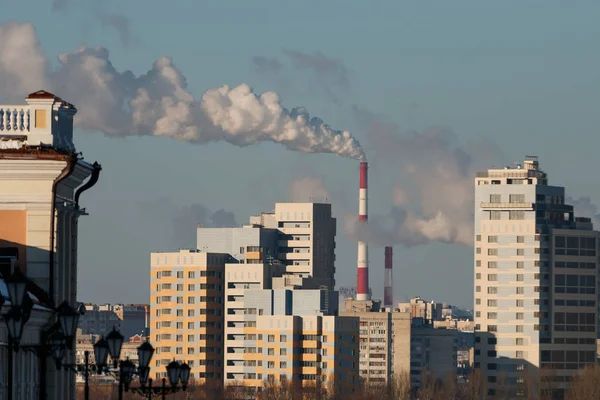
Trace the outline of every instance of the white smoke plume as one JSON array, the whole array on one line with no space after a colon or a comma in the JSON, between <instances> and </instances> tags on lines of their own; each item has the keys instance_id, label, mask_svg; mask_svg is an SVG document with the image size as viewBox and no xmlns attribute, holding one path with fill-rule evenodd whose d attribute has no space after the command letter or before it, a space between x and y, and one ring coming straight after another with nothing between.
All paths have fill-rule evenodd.
<instances>
[{"instance_id":1,"label":"white smoke plume","mask_svg":"<svg viewBox=\"0 0 600 400\"><path fill-rule=\"evenodd\" d=\"M359 160L364 159L364 153L358 141L347 131L334 130L318 118L310 116L307 110L301 107L290 110L285 109L278 94L269 91L257 96L246 83L235 87L224 86L208 90L197 100L187 89L186 79L168 56L158 59L146 74L137 76L131 71L118 72L109 59L109 51L102 47L81 47L73 52L60 54L58 58L60 65L56 70L50 70L31 24L11 22L0 26L0 35L3 39L0 49L0 85L2 100L22 98L29 92L45 89L55 93L75 105L80 111L75 121L79 128L115 136L147 135L162 136L194 143L205 143L213 141L225 141L238 146L246 146L262 142L276 142L291 150L312 153L331 153Z\"/></svg>"},{"instance_id":2,"label":"white smoke plume","mask_svg":"<svg viewBox=\"0 0 600 400\"><path fill-rule=\"evenodd\" d=\"M413 246L432 242L454 243L472 246L474 201L474 177L481 164L488 165L491 159L497 156L497 150L488 144L478 143L472 148L459 144L454 134L449 129L439 128L430 129L420 133L414 132L404 132L395 124L390 122L384 117L355 107L354 111L358 121L366 131L370 146L377 155L377 159L386 159L399 167L401 175L392 191L394 205L388 214L378 215L371 213L368 224L359 224L355 213L345 217L345 232L357 240L362 240L377 246L401 244L407 246Z\"/></svg>"}]
</instances>

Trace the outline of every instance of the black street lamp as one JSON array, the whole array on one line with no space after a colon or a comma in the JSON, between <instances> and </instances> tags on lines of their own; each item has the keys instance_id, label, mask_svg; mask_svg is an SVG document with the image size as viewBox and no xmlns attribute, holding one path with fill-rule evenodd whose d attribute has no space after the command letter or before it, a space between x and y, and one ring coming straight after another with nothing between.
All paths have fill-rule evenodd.
<instances>
[{"instance_id":1,"label":"black street lamp","mask_svg":"<svg viewBox=\"0 0 600 400\"><path fill-rule=\"evenodd\" d=\"M116 368L120 357L121 350L124 339L123 335L113 327L113 329L106 338L109 353L113 361L113 368Z\"/></svg>"},{"instance_id":2,"label":"black street lamp","mask_svg":"<svg viewBox=\"0 0 600 400\"><path fill-rule=\"evenodd\" d=\"M67 348L72 349L73 345L73 340L75 336L78 323L81 313L72 307L65 301L57 308L58 315L58 319L62 330L65 337Z\"/></svg>"},{"instance_id":3,"label":"black street lamp","mask_svg":"<svg viewBox=\"0 0 600 400\"><path fill-rule=\"evenodd\" d=\"M40 399L44 399L46 395L46 360L48 356L52 356L58 369L73 369L74 365L62 364L66 348L71 349L79 317L81 313L74 309L65 302L56 309L50 305L46 307L53 312L50 329L41 329L41 339L39 344L20 346L21 339L26 324L30 318L34 304L32 299L27 293L29 282L17 265L10 276L3 276L2 279L6 285L9 297L5 298L0 295L0 307L5 304L6 300L10 300L10 310L2 316L7 326L8 336L8 386L7 391L9 400L13 398L13 353L19 351L19 347L35 352L40 360L39 375L39 388ZM77 310L82 310L80 305Z\"/></svg>"},{"instance_id":4,"label":"black street lamp","mask_svg":"<svg viewBox=\"0 0 600 400\"><path fill-rule=\"evenodd\" d=\"M5 278L4 279L6 285L8 290L9 295L9 299L11 303L12 307L19 308L22 306L25 298L27 285L27 281L25 277L21 272L19 268L15 268L15 270L13 274Z\"/></svg>"}]
</instances>

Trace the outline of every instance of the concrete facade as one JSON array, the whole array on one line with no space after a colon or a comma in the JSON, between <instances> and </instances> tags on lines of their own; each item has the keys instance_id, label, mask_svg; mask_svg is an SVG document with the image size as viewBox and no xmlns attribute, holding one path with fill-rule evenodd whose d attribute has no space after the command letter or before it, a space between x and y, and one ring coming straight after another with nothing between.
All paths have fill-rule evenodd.
<instances>
[{"instance_id":1,"label":"concrete facade","mask_svg":"<svg viewBox=\"0 0 600 400\"><path fill-rule=\"evenodd\" d=\"M430 326L416 327L413 326L411 330L410 351L410 367L411 387L417 389L420 385L421 379L423 372L428 372L433 373L436 378L441 379L452 377L456 374L457 366L457 330L437 329Z\"/></svg>"},{"instance_id":2,"label":"concrete facade","mask_svg":"<svg viewBox=\"0 0 600 400\"><path fill-rule=\"evenodd\" d=\"M360 331L359 338L359 350L360 354L359 371L360 377L366 384L385 385L389 383L391 378L410 371L411 353L411 318L408 312L392 312L388 309L381 309L379 302L369 301L347 300L345 306L346 312L340 312L340 316L351 316L359 318Z\"/></svg>"},{"instance_id":3,"label":"concrete facade","mask_svg":"<svg viewBox=\"0 0 600 400\"><path fill-rule=\"evenodd\" d=\"M228 360L225 367L226 385L240 385L253 390L261 390L265 383L284 384L288 382L306 390L323 385L338 394L351 394L357 389L358 381L357 369L358 365L358 350L357 346L358 326L358 318L329 316L337 310L337 304L328 299L338 297L336 292L329 296L326 290L245 289L244 294L244 326L242 332L236 335L228 336L230 346L226 348Z\"/></svg>"},{"instance_id":4,"label":"concrete facade","mask_svg":"<svg viewBox=\"0 0 600 400\"><path fill-rule=\"evenodd\" d=\"M166 367L173 359L188 363L191 368L191 377L198 382L222 383L223 375L224 304L223 297L225 296L224 281L225 264L233 259L229 254L213 253L185 250L179 252L151 254L151 296L150 301L151 315L150 319L151 339L156 351L151 364L151 376L157 379L166 377Z\"/></svg>"},{"instance_id":5,"label":"concrete facade","mask_svg":"<svg viewBox=\"0 0 600 400\"><path fill-rule=\"evenodd\" d=\"M595 362L598 298L596 287L598 271L598 233L593 231L589 219L575 219L572 206L565 204L565 191L563 187L549 186L547 176L540 168L536 157L528 157L522 166L515 168L493 169L477 174L475 181L475 319L476 344L475 351L475 365L488 377L489 394L495 394L500 375L514 397L526 396L525 376L541 377L543 371L551 371L552 377L541 390L546 394L561 395L571 375L577 370Z\"/></svg>"}]
</instances>

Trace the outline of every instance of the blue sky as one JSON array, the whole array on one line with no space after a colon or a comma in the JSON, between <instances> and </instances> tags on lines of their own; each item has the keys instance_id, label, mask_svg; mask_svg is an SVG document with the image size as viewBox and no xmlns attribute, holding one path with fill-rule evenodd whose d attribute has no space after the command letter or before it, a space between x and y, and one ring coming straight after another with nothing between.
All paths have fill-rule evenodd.
<instances>
[{"instance_id":1,"label":"blue sky","mask_svg":"<svg viewBox=\"0 0 600 400\"><path fill-rule=\"evenodd\" d=\"M599 3L591 2L527 1L380 2L316 1L293 2L257 1L200 2L196 1L62 1L68 7L56 10L26 0L0 3L3 19L32 23L46 55L54 64L58 53L74 51L79 45L107 47L115 69L143 75L160 56L170 56L187 79L188 90L198 98L209 88L247 83L258 93L269 90L280 92L285 107L303 106L336 129L349 129L364 145L371 163L370 190L370 214L387 214L393 202L393 186L399 182L410 195L417 187L406 178L403 161L377 156L366 130L357 121L353 106L383 115L404 130L443 126L453 130L457 148L484 141L494 145L503 164L521 160L525 154L536 154L554 184L566 185L571 197L588 196L600 202L600 191L593 179L600 163L597 155L600 115L596 110L600 93L600 56L597 50ZM200 203L212 211L223 209L234 213L239 224L251 214L271 209L274 201L286 200L291 181L302 177L321 178L334 199L334 212L338 218L337 282L346 286L355 282L356 246L343 232L344 212L356 209L358 163L334 155L294 153L272 143L241 148L225 143L195 145L154 137L109 138L102 134L78 130L75 143L89 161L98 160L104 167L100 182L81 198L90 215L80 220L79 300L98 302L148 302L149 250L167 250L176 244L168 223L174 209ZM472 247L434 242L410 248L395 246L395 297L418 296L470 307L472 303ZM316 51L346 68L347 85L338 85L335 76L322 76L310 69L295 68L283 49L312 55ZM383 292L383 249L371 248L371 285L376 295ZM274 58L286 66L277 77L272 71L258 71L251 59L256 56ZM102 17L117 15L129 30L124 39L115 28L102 23ZM492 164L491 160L472 154L481 165ZM418 213L419 200L408 206Z\"/></svg>"}]
</instances>

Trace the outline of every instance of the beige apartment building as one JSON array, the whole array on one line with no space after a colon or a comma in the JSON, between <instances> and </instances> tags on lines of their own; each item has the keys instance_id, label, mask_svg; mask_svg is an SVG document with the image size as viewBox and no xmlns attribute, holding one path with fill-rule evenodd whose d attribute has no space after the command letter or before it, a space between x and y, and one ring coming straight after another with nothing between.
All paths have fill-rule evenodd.
<instances>
[{"instance_id":1,"label":"beige apartment building","mask_svg":"<svg viewBox=\"0 0 600 400\"><path fill-rule=\"evenodd\" d=\"M166 376L166 366L173 360L185 362L191 367L191 378L198 382L213 382L222 383L223 376L224 308L224 280L225 264L232 259L229 254L209 253L191 250L181 250L177 252L151 254L151 314L150 319L151 341L156 350L152 362L151 376L158 379Z\"/></svg>"},{"instance_id":2,"label":"beige apartment building","mask_svg":"<svg viewBox=\"0 0 600 400\"><path fill-rule=\"evenodd\" d=\"M547 175L540 169L537 157L528 157L522 165L478 173L475 181L475 258L474 262L475 332L476 336L475 363L486 377L490 395L495 394L499 385L508 386L512 397L524 397L531 386L528 382L532 379L538 380L537 390L558 397L562 396L570 378L578 370L596 361L596 344L598 297L596 286L598 275L598 235L588 218L575 218L572 206L565 204L565 188L549 185Z\"/></svg>"},{"instance_id":3,"label":"beige apartment building","mask_svg":"<svg viewBox=\"0 0 600 400\"><path fill-rule=\"evenodd\" d=\"M360 331L359 336L359 351L360 355L359 368L360 376L366 384L384 385L390 383L390 379L403 373L409 373L411 364L411 317L409 312L392 312L388 309L380 309L380 302L374 301L362 301L347 299L345 306L346 312L340 312L339 316L353 316L359 318Z\"/></svg>"},{"instance_id":4,"label":"beige apartment building","mask_svg":"<svg viewBox=\"0 0 600 400\"><path fill-rule=\"evenodd\" d=\"M337 307L334 303L339 294L325 290L292 290L282 289L272 290L251 289L245 290L244 301L244 327L242 333L235 336L235 341L231 341L227 351L229 357L225 367L226 386L243 386L251 395L263 389L265 384L285 385L289 383L297 390L310 391L319 388L341 395L354 393L358 388L359 383L358 370L358 318L325 315L336 312Z\"/></svg>"}]
</instances>

